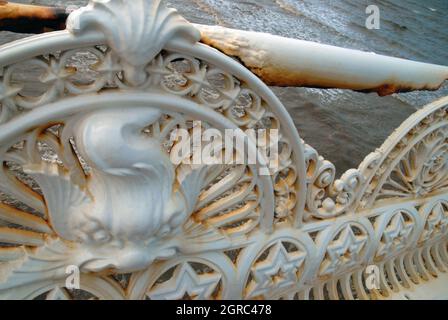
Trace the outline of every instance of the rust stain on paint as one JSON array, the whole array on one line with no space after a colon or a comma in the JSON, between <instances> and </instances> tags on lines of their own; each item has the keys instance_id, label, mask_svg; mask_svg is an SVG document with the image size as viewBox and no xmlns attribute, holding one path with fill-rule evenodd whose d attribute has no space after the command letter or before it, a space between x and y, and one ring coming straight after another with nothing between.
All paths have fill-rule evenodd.
<instances>
[{"instance_id":1,"label":"rust stain on paint","mask_svg":"<svg viewBox=\"0 0 448 320\"><path fill-rule=\"evenodd\" d=\"M18 4L0 0L0 31L9 31L23 33L42 33L52 31L65 29L65 23L68 16L64 8L49 7L41 6Z\"/></svg>"},{"instance_id":2,"label":"rust stain on paint","mask_svg":"<svg viewBox=\"0 0 448 320\"><path fill-rule=\"evenodd\" d=\"M225 54L234 58L256 75L265 83L270 86L285 87L304 87L326 89L347 89L364 93L370 93L374 92L381 96L387 96L396 93L420 90L434 91L439 89L443 83L436 86L427 84L419 85L406 84L402 81L387 80L383 83L372 86L367 85L359 81L355 82L347 80L343 78L331 79L325 76L321 76L317 73L312 71L306 72L302 71L296 72L283 66L278 66L269 60L269 54L263 59L254 59L251 55L255 54L255 49L237 45L245 42L242 38L237 41L233 39L227 42L222 37L214 38L211 34L201 31L201 42Z\"/></svg>"}]
</instances>

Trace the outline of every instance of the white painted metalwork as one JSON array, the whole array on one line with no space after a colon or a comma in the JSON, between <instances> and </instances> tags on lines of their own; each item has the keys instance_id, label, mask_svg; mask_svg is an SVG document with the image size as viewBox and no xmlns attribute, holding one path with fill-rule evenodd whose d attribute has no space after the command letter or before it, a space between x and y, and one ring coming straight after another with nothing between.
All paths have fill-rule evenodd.
<instances>
[{"instance_id":1,"label":"white painted metalwork","mask_svg":"<svg viewBox=\"0 0 448 320\"><path fill-rule=\"evenodd\" d=\"M334 166L301 140L288 113L269 88L251 72L233 59L200 42L201 33L171 9L160 6L159 0L91 0L90 5L71 14L67 30L33 37L7 45L0 49L1 80L0 85L0 157L3 164L0 174L0 299L32 299L43 295L52 299L91 297L103 299L260 299L363 299L448 297L446 287L448 264L448 97L430 104L409 118L381 147L366 158L359 168L350 170L336 180ZM280 164L272 176L259 176L259 165L174 166L168 157L174 146L170 138L177 128L190 129L195 119L215 129L275 128L280 130ZM42 92L30 96L13 75L24 65L41 69ZM67 266L80 268L80 291L66 290ZM88 71L70 67L70 58L80 54L88 54L95 63ZM372 282L365 270L376 270L378 283ZM247 148L255 148L249 138Z\"/></svg>"},{"instance_id":2,"label":"white painted metalwork","mask_svg":"<svg viewBox=\"0 0 448 320\"><path fill-rule=\"evenodd\" d=\"M374 53L348 49L307 41L286 38L270 34L237 30L221 27L194 24L201 32L201 41L229 55L237 58L248 68L263 80L266 84L276 86L333 88L348 89L366 92L376 92L382 96L404 91L421 90L437 90L448 77L448 67L412 61L380 55Z\"/></svg>"}]
</instances>

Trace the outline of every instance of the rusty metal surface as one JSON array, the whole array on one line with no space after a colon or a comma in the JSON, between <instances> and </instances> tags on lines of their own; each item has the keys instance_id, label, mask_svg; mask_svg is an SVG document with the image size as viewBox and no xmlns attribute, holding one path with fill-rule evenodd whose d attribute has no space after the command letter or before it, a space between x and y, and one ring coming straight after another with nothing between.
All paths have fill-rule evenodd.
<instances>
[{"instance_id":1,"label":"rusty metal surface","mask_svg":"<svg viewBox=\"0 0 448 320\"><path fill-rule=\"evenodd\" d=\"M414 114L358 166L338 176L338 168L302 139L288 112L273 91L240 63L199 42L200 33L174 12L160 5L160 0L91 0L91 5L70 15L67 30L23 40L0 48L2 107L0 121L0 158L3 163L0 180L0 221L0 267L0 299L76 299L69 288L82 292L83 299L196 299L200 300L321 299L348 300L404 298L438 298L448 296L444 271L448 269L447 235L448 215L448 97L430 104ZM285 38L209 27L229 54L261 73L266 68L285 81L329 86L341 79L360 90L377 89L382 95L408 85L431 85L445 75L446 68ZM282 139L276 142L271 138L254 147L251 137L240 146L215 140L218 153L237 153L262 148L264 154L255 165L230 163L208 164L173 163L172 156L195 136L191 121L203 121L205 130L276 129ZM26 64L41 68L36 84L46 85L38 97L22 89L28 80L11 77ZM79 79L90 79L90 68L78 68L74 80L72 57L87 53L98 71L89 85ZM269 177L259 171L266 163L265 156L281 151ZM368 285L366 265L375 269L376 286ZM201 147L180 156L187 160L210 150ZM186 138L172 139L181 134L178 129L186 129ZM75 277L68 286L69 272Z\"/></svg>"},{"instance_id":2,"label":"rusty metal surface","mask_svg":"<svg viewBox=\"0 0 448 320\"><path fill-rule=\"evenodd\" d=\"M310 42L276 36L266 33L250 32L219 27L194 24L201 32L201 42L235 58L267 84L271 86L286 87L306 87L327 89L331 88L348 89L365 93L375 92L382 97L395 93L422 90L437 90L448 77L448 67L422 63L379 55L362 51L346 49ZM63 8L57 8L18 4L0 1L0 30L29 33L39 33L65 29L65 21L68 15Z\"/></svg>"},{"instance_id":3,"label":"rusty metal surface","mask_svg":"<svg viewBox=\"0 0 448 320\"><path fill-rule=\"evenodd\" d=\"M329 88L349 89L362 92L377 92L380 96L384 96L399 92L405 92L417 90L437 90L448 77L448 67L411 61L379 55L373 53L347 49L294 39L285 38L269 34L243 31L213 26L194 25L202 32L202 42L217 49L222 52L237 59L270 86Z\"/></svg>"},{"instance_id":4,"label":"rusty metal surface","mask_svg":"<svg viewBox=\"0 0 448 320\"><path fill-rule=\"evenodd\" d=\"M42 33L52 31L65 29L65 22L68 16L64 8L49 7L30 5L18 4L5 1L0 1L0 31L9 31L21 33Z\"/></svg>"}]
</instances>

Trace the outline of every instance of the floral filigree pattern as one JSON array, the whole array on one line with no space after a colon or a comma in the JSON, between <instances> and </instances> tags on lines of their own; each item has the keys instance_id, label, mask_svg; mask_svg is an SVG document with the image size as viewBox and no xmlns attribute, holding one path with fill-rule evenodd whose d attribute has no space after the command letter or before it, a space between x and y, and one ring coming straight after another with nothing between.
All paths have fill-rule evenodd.
<instances>
[{"instance_id":1,"label":"floral filigree pattern","mask_svg":"<svg viewBox=\"0 0 448 320\"><path fill-rule=\"evenodd\" d=\"M159 53L168 41L176 37L187 39L193 43L199 41L200 33L173 9L169 9L161 5L159 0L148 1L144 0L135 0L131 2L123 0L104 1L92 0L87 7L73 12L69 17L67 22L68 30L76 34L90 31L97 28L106 35L109 44L122 61L127 81L133 85L138 85L146 81L146 75L142 68ZM129 23L123 25L121 21L126 18Z\"/></svg>"},{"instance_id":2,"label":"floral filigree pattern","mask_svg":"<svg viewBox=\"0 0 448 320\"><path fill-rule=\"evenodd\" d=\"M402 125L403 130L397 130L376 153L369 156L361 167L364 174L367 178L368 183L358 197L362 197L360 203L364 207L372 206L374 202L382 199L423 197L436 191L445 189L448 185L448 173L447 166L448 162L447 143L447 107L442 103L434 103L438 108L429 108L421 110L414 115Z\"/></svg>"},{"instance_id":3,"label":"floral filigree pattern","mask_svg":"<svg viewBox=\"0 0 448 320\"><path fill-rule=\"evenodd\" d=\"M15 52L24 52L22 62L8 57L1 61L0 104L0 298L102 299L366 299L391 297L394 293L413 289L421 280L430 281L448 268L447 226L448 148L448 99L443 99L427 106L408 119L383 145L360 165L337 178L335 167L299 138L288 114L269 89L237 62L206 46L196 44L200 34L173 10L166 9L156 0L92 0L89 6L74 13L69 20L69 31L15 43ZM270 141L263 146L267 155L278 146L279 160L269 177L258 175L258 166L225 164L209 166L175 165L168 158L180 144L170 138L179 128L192 132L195 120L202 121L205 129L279 129L279 146ZM81 290L68 290L65 283L67 266L79 268ZM380 273L380 288L372 290L366 287L365 268L373 264ZM24 66L29 69L33 87L29 88L29 80L16 77ZM52 52L44 52L38 42L50 39L55 46ZM225 145L216 148L225 152Z\"/></svg>"}]
</instances>

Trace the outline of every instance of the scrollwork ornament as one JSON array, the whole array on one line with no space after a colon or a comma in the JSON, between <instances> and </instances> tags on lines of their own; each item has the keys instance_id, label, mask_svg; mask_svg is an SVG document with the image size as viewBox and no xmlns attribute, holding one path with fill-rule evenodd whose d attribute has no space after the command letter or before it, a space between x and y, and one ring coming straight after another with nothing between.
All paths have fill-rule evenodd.
<instances>
[{"instance_id":1,"label":"scrollwork ornament","mask_svg":"<svg viewBox=\"0 0 448 320\"><path fill-rule=\"evenodd\" d=\"M44 35L9 44L1 53L0 105L0 299L74 299L80 296L95 299L340 299L389 298L406 290L413 293L422 279L425 284L445 278L440 272L448 270L447 234L448 230L448 141L447 98L432 103L411 116L380 148L369 155L358 168L349 170L338 178L336 167L300 138L289 114L269 88L236 61L205 45L199 43L199 32L175 12L162 6L159 0L91 0L88 6L70 15L67 31ZM221 133L231 128L247 138L246 130L278 130L278 146L270 139L255 147L254 139L245 139L245 148L262 149L268 154L277 149L278 160L267 176L260 174L260 164L192 164L193 152L184 153L182 163L174 163L170 157L183 145L180 139L182 129L190 137L198 122L202 122L201 133L208 129ZM78 268L81 274L81 290L73 292L64 288L67 266ZM371 264L379 269L380 288L369 292L365 287L365 268ZM26 81L17 79L24 65L32 67L37 87L29 92ZM222 142L215 142L212 150L224 154L228 147ZM84 63L78 68L79 57Z\"/></svg>"},{"instance_id":2,"label":"scrollwork ornament","mask_svg":"<svg viewBox=\"0 0 448 320\"><path fill-rule=\"evenodd\" d=\"M306 148L306 153L308 165L308 179L309 183L307 199L307 206L308 214L307 219L315 218L320 219L326 219L338 216L347 212L354 203L358 192L364 181L364 177L360 170L354 169L349 170L339 179L335 180L336 173L336 169L332 163L323 159L313 148L307 145Z\"/></svg>"}]
</instances>

